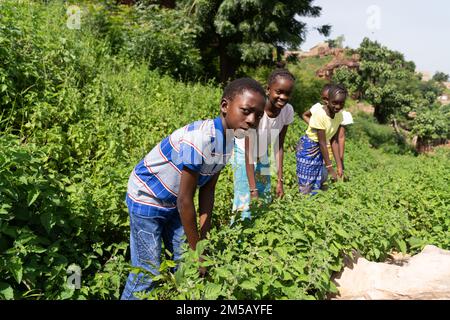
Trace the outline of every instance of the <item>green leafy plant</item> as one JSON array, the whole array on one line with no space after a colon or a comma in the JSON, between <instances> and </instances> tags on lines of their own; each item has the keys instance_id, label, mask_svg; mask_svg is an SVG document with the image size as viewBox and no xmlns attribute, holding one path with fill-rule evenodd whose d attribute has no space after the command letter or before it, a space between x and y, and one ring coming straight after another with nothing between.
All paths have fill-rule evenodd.
<instances>
[{"instance_id":1,"label":"green leafy plant","mask_svg":"<svg viewBox=\"0 0 450 320\"><path fill-rule=\"evenodd\" d=\"M169 69L156 71L146 62L130 60L128 56L120 53L132 40L112 41L107 37L122 37L122 23L131 19L126 12L118 32L110 29L101 37L93 29L96 6L86 6L85 25L79 31L65 28L67 6L58 2L49 3L2 1L0 5L0 270L0 299L118 299L130 271L128 246L129 236L128 213L124 201L128 177L135 164L158 142L179 127L198 119L214 118L218 115L222 90L211 83L183 83L167 75ZM350 181L330 185L328 191L311 198L300 197L295 172L295 144L306 128L298 116L289 128L285 143L285 197L265 207L255 206L253 219L230 224L233 193L233 171L229 165L222 171L217 185L212 230L196 251L187 250L176 272L170 258L161 263L157 289L142 296L154 299L322 299L337 291L330 277L342 268L342 257L356 249L369 259L382 261L391 250L415 253L428 243L449 249L449 156L447 148L437 149L435 154L416 156L398 149L392 129L355 114L355 124L349 128L346 149L346 172ZM312 71L323 59L290 66L297 79L299 96L291 102L299 111L318 101L322 82L313 78ZM255 74L264 81L270 69L258 69ZM70 284L74 274L80 275L79 288ZM205 267L208 271L205 277L200 276L198 267ZM167 15L154 18L164 25Z\"/></svg>"}]
</instances>

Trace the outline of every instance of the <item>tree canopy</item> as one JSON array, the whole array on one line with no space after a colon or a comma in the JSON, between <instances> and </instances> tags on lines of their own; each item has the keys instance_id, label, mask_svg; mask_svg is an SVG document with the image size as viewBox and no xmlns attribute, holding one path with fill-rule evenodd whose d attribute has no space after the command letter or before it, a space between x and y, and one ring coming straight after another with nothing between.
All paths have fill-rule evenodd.
<instances>
[{"instance_id":1,"label":"tree canopy","mask_svg":"<svg viewBox=\"0 0 450 320\"><path fill-rule=\"evenodd\" d=\"M232 77L241 65L257 66L267 64L273 61L275 51L278 59L285 48L297 48L305 39L307 30L306 23L300 21L301 17L319 17L321 12L321 7L313 5L313 0L296 0L292 1L284 0L278 1L252 0L180 0L180 4L194 17L203 30L199 39L199 43L203 58L207 64L214 65L215 58L219 57L220 80L223 82ZM327 36L330 31L331 26L325 25L316 29Z\"/></svg>"},{"instance_id":2,"label":"tree canopy","mask_svg":"<svg viewBox=\"0 0 450 320\"><path fill-rule=\"evenodd\" d=\"M360 56L360 67L358 71L341 68L334 75L334 81L344 83L352 93L357 93L361 98L374 105L374 115L379 123L386 123L390 120L400 120L405 128L409 129L423 140L448 137L448 110L435 101L443 91L443 87L436 80L421 81L421 75L415 72L415 64L410 61L406 61L402 53L391 50L377 42L365 38L357 51ZM440 79L445 79L443 75L438 75Z\"/></svg>"},{"instance_id":3,"label":"tree canopy","mask_svg":"<svg viewBox=\"0 0 450 320\"><path fill-rule=\"evenodd\" d=\"M440 82L445 82L449 80L449 75L443 72L439 72L439 71L434 74L432 79L435 81Z\"/></svg>"},{"instance_id":4,"label":"tree canopy","mask_svg":"<svg viewBox=\"0 0 450 320\"><path fill-rule=\"evenodd\" d=\"M355 71L349 72L348 70L338 71L335 77L336 81L343 82L351 89L360 93L362 97L375 106L375 116L380 123L386 123L391 115L401 113L405 114L414 109L415 99L420 94L415 90L410 90L412 82L418 86L419 80L419 76L414 73L415 67L414 62L406 61L402 53L391 50L375 41L365 38L361 44L357 51L360 56L360 66L359 71Z\"/></svg>"}]
</instances>

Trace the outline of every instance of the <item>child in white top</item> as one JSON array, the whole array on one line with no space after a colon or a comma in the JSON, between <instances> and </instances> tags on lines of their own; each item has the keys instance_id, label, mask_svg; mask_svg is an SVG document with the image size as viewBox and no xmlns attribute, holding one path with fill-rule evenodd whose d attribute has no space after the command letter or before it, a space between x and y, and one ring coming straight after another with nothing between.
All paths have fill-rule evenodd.
<instances>
[{"instance_id":1,"label":"child in white top","mask_svg":"<svg viewBox=\"0 0 450 320\"><path fill-rule=\"evenodd\" d=\"M251 218L249 207L251 198L260 198L266 203L271 202L270 183L270 163L268 153L269 146L271 146L276 160L277 178L278 176L276 191L277 197L283 197L284 193L283 178L284 142L288 126L294 119L294 108L288 103L294 88L295 77L287 70L279 68L272 72L268 79L268 85L266 91L266 103L264 115L260 121L257 132L254 132L241 139L236 138L233 158L234 184L234 194L233 211L240 211L242 219Z\"/></svg>"}]
</instances>

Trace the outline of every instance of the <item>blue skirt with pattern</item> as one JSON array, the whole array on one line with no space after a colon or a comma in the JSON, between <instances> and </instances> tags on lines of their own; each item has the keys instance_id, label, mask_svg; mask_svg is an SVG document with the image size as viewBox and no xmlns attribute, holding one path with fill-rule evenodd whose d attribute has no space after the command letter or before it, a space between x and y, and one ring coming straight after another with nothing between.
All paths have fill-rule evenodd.
<instances>
[{"instance_id":1,"label":"blue skirt with pattern","mask_svg":"<svg viewBox=\"0 0 450 320\"><path fill-rule=\"evenodd\" d=\"M324 166L322 152L321 154L319 143L312 140L305 135L300 138L296 148L296 156L297 164L296 171L300 193L315 195L326 179L327 173Z\"/></svg>"},{"instance_id":2,"label":"blue skirt with pattern","mask_svg":"<svg viewBox=\"0 0 450 320\"><path fill-rule=\"evenodd\" d=\"M231 162L233 168L234 182L234 189L233 212L241 212L241 219L251 219L250 206L250 192L245 163L245 154L235 143L233 155ZM255 167L255 177L256 187L258 190L258 194L263 203L267 204L271 202L270 168L270 164L268 160L266 164L259 162L258 161Z\"/></svg>"}]
</instances>

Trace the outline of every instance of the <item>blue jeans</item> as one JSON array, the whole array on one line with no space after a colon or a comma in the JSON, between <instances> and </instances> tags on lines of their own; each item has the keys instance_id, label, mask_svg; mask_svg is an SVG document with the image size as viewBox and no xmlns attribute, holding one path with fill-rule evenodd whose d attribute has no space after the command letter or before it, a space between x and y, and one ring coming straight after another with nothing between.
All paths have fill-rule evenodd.
<instances>
[{"instance_id":1,"label":"blue jeans","mask_svg":"<svg viewBox=\"0 0 450 320\"><path fill-rule=\"evenodd\" d=\"M133 213L131 207L130 214L130 241L131 263L132 267L140 267L148 271L154 275L158 275L159 271L162 241L164 244L165 248L173 254L172 260L179 261L181 257L184 232L178 211L165 214L158 213L158 215L152 216L145 216ZM121 299L124 300L137 300L138 298L134 296L134 292L147 291L153 290L154 284L150 277L141 273L135 274L130 272Z\"/></svg>"}]
</instances>

